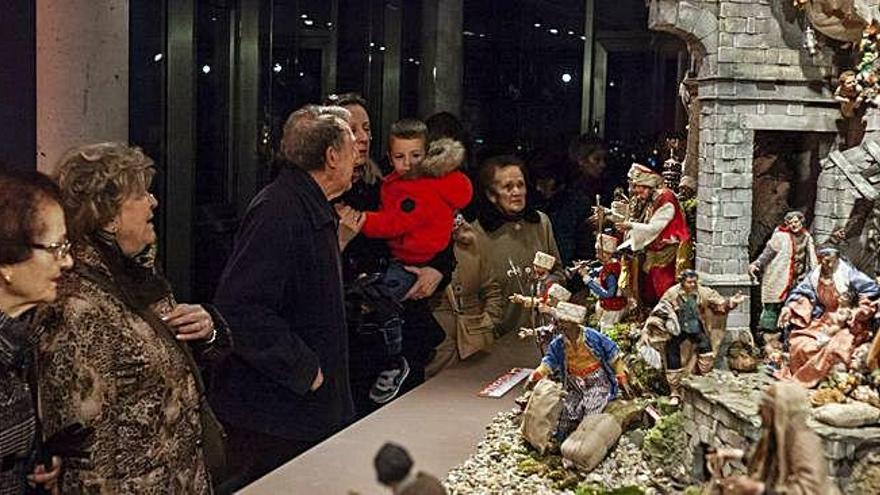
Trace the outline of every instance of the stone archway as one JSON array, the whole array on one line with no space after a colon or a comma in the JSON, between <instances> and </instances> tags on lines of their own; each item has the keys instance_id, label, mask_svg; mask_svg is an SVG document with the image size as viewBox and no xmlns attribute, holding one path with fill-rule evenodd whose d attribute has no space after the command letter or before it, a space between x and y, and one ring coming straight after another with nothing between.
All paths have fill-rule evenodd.
<instances>
[{"instance_id":1,"label":"stone archway","mask_svg":"<svg viewBox=\"0 0 880 495\"><path fill-rule=\"evenodd\" d=\"M649 29L671 34L685 41L691 60L688 75L680 84L680 96L688 114L687 151L683 173L687 176L697 179L699 167L699 135L701 107L699 97L699 85L697 81L701 71L712 71L710 65L717 56L717 46L718 20L714 14L693 3L676 0L651 0L649 7Z\"/></svg>"},{"instance_id":2,"label":"stone archway","mask_svg":"<svg viewBox=\"0 0 880 495\"><path fill-rule=\"evenodd\" d=\"M692 67L698 75L702 75L703 70L710 72L709 62L717 56L718 34L718 19L716 14L702 7L699 2L683 0L651 0L649 7L649 28L653 30L667 32L681 38L686 42L693 61Z\"/></svg>"}]
</instances>

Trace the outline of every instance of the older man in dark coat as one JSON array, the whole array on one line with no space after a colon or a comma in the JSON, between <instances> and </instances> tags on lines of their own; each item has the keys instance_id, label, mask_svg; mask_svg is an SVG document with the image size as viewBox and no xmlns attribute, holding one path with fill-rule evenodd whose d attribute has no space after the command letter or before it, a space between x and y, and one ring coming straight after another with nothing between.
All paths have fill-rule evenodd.
<instances>
[{"instance_id":1,"label":"older man in dark coat","mask_svg":"<svg viewBox=\"0 0 880 495\"><path fill-rule=\"evenodd\" d=\"M293 113L287 123L282 140L282 154L287 162L274 182L263 189L251 202L236 238L234 249L223 274L214 300L236 333L236 347L232 358L216 373L210 401L229 432L229 478L219 489L230 492L256 479L342 428L353 416L348 370L348 346L343 300L336 213L329 201L349 189L355 156L354 137L345 119L346 111L341 108L308 106Z\"/></svg>"}]
</instances>

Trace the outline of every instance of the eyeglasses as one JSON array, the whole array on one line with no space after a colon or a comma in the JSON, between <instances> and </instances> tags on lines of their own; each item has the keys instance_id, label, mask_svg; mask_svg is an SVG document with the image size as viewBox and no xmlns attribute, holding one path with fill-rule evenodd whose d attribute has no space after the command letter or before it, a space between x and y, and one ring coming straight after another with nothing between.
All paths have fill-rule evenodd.
<instances>
[{"instance_id":1,"label":"eyeglasses","mask_svg":"<svg viewBox=\"0 0 880 495\"><path fill-rule=\"evenodd\" d=\"M32 248L43 250L48 252L54 256L59 261L65 258L70 253L72 246L71 242L66 239L65 240L47 245L38 243L32 243L28 245Z\"/></svg>"}]
</instances>

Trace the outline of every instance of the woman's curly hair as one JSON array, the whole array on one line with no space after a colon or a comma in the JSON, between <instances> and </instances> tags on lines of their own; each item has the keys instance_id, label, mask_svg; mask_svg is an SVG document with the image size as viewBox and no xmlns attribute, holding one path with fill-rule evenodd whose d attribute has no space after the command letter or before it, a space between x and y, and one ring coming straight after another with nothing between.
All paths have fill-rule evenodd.
<instances>
[{"instance_id":1,"label":"woman's curly hair","mask_svg":"<svg viewBox=\"0 0 880 495\"><path fill-rule=\"evenodd\" d=\"M67 217L69 235L72 240L78 240L104 227L116 217L124 200L134 194L142 193L148 190L155 174L154 163L140 148L117 142L105 142L76 147L66 152L61 159L55 173L56 180L61 190L64 209Z\"/></svg>"}]
</instances>

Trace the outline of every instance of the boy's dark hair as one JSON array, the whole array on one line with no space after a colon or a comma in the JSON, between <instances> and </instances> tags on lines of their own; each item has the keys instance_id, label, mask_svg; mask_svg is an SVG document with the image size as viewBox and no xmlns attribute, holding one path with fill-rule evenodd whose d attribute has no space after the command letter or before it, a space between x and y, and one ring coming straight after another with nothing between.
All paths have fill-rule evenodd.
<instances>
[{"instance_id":1,"label":"boy's dark hair","mask_svg":"<svg viewBox=\"0 0 880 495\"><path fill-rule=\"evenodd\" d=\"M426 124L422 121L417 119L401 119L392 124L389 135L389 145L391 139L403 139L407 140L416 139L421 139L427 143L427 136L428 132Z\"/></svg>"},{"instance_id":2,"label":"boy's dark hair","mask_svg":"<svg viewBox=\"0 0 880 495\"><path fill-rule=\"evenodd\" d=\"M413 462L407 451L401 446L387 441L379 450L374 459L374 466L376 470L378 481L382 484L387 486L393 483L399 482L406 478L412 468Z\"/></svg>"}]
</instances>

